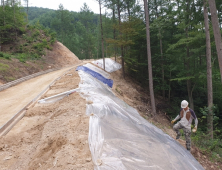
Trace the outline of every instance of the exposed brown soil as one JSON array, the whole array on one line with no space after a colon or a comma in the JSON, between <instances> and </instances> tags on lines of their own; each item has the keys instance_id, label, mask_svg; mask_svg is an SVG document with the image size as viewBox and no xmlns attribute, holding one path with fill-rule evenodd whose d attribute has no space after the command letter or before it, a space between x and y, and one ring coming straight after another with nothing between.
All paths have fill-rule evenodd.
<instances>
[{"instance_id":1,"label":"exposed brown soil","mask_svg":"<svg viewBox=\"0 0 222 170\"><path fill-rule=\"evenodd\" d=\"M85 114L86 102L78 93L74 93L53 104L36 104L35 107L29 109L23 119L5 136L0 139L0 169L36 170L59 169L86 169L88 170L93 169L93 165L89 148L88 141L89 118ZM56 82L44 97L49 96L78 87L80 80L77 72L74 70L66 74L66 75Z\"/></svg>"},{"instance_id":2,"label":"exposed brown soil","mask_svg":"<svg viewBox=\"0 0 222 170\"><path fill-rule=\"evenodd\" d=\"M0 63L4 64L9 66L4 70L0 70L0 83L6 83L38 72L43 71L50 69L58 69L64 67L70 66L72 65L80 62L79 60L69 49L59 42L54 42L56 43L52 46L52 50L46 50L46 55L41 58L42 59L36 60L30 60L25 62L25 63L21 62L17 59L13 58L10 60L8 60L0 58Z\"/></svg>"}]
</instances>

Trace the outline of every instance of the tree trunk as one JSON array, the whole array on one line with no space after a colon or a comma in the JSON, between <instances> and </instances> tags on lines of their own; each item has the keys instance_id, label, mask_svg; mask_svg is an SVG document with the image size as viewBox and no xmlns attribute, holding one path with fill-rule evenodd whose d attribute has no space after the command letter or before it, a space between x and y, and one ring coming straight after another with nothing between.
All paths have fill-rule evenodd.
<instances>
[{"instance_id":1,"label":"tree trunk","mask_svg":"<svg viewBox=\"0 0 222 170\"><path fill-rule=\"evenodd\" d=\"M130 11L130 6L129 1L126 1L128 14L129 19L130 21L130 14L131 16Z\"/></svg>"},{"instance_id":2,"label":"tree trunk","mask_svg":"<svg viewBox=\"0 0 222 170\"><path fill-rule=\"evenodd\" d=\"M15 12L15 0L13 0L13 6L14 10L13 8L14 12L13 10L14 14L14 24L15 36L16 34L15 39L17 39L17 30L16 25Z\"/></svg>"},{"instance_id":3,"label":"tree trunk","mask_svg":"<svg viewBox=\"0 0 222 170\"><path fill-rule=\"evenodd\" d=\"M149 20L149 14L148 9L147 0L144 0L144 5L145 15L146 25L147 45L147 50L148 62L148 66L149 82L149 87L151 102L152 112L155 117L156 114L155 100L153 86L152 67L151 52L150 41Z\"/></svg>"},{"instance_id":4,"label":"tree trunk","mask_svg":"<svg viewBox=\"0 0 222 170\"><path fill-rule=\"evenodd\" d=\"M113 4L113 26L115 23L115 8ZM113 33L113 38L115 41L116 37L115 38L116 34L115 36L116 32L115 34L116 31L114 26ZM116 62L116 47L114 44L114 50L115 60Z\"/></svg>"},{"instance_id":5,"label":"tree trunk","mask_svg":"<svg viewBox=\"0 0 222 170\"><path fill-rule=\"evenodd\" d=\"M29 0L25 0L27 1L27 24L28 22L28 6Z\"/></svg>"},{"instance_id":6,"label":"tree trunk","mask_svg":"<svg viewBox=\"0 0 222 170\"><path fill-rule=\"evenodd\" d=\"M187 89L188 93L189 103L190 108L194 110L194 104L192 94L194 87L194 85L192 89L192 86L190 78L188 81L187 79Z\"/></svg>"},{"instance_id":7,"label":"tree trunk","mask_svg":"<svg viewBox=\"0 0 222 170\"><path fill-rule=\"evenodd\" d=\"M171 97L171 81L169 81L169 92L168 97L170 103ZM170 80L171 78L171 69L170 71Z\"/></svg>"},{"instance_id":8,"label":"tree trunk","mask_svg":"<svg viewBox=\"0 0 222 170\"><path fill-rule=\"evenodd\" d=\"M162 43L162 39L160 36L160 46L161 58L161 62L162 76L162 87L163 85L162 94L164 99L165 97L165 89L164 91L165 85L165 80L164 76L165 78L164 73L164 66L163 62L164 64L163 60L164 60L163 56Z\"/></svg>"},{"instance_id":9,"label":"tree trunk","mask_svg":"<svg viewBox=\"0 0 222 170\"><path fill-rule=\"evenodd\" d=\"M164 70L163 57L162 42L161 32L160 28L158 28L159 34L160 47L161 59L161 63L162 77L162 86L163 90L162 88L162 95L164 99L165 97L165 93L164 86L165 82L164 77ZM156 16L157 20L159 18L158 9L156 8L158 8L156 0L155 0L155 4Z\"/></svg>"},{"instance_id":10,"label":"tree trunk","mask_svg":"<svg viewBox=\"0 0 222 170\"><path fill-rule=\"evenodd\" d=\"M187 89L189 101L190 108L194 110L194 106L192 94L193 90L192 87L192 83L191 79L188 79L187 82ZM189 20L190 10L189 11L190 7L190 0L185 1L187 2L186 15L186 22L185 20L186 26L185 30L186 38L189 38L188 33ZM190 54L189 47L187 44L186 48L187 52L186 64L186 68L188 72L187 74L188 78L190 75L189 70L190 72ZM194 89L194 86L193 87Z\"/></svg>"},{"instance_id":11,"label":"tree trunk","mask_svg":"<svg viewBox=\"0 0 222 170\"><path fill-rule=\"evenodd\" d=\"M105 64L104 51L104 45L103 32L102 21L101 8L101 0L99 0L100 16L100 20L101 32L102 46L102 52L103 64L103 68L105 71Z\"/></svg>"},{"instance_id":12,"label":"tree trunk","mask_svg":"<svg viewBox=\"0 0 222 170\"><path fill-rule=\"evenodd\" d=\"M221 79L222 82L222 43L220 30L219 25L217 11L216 7L215 0L208 0L211 14L211 19L213 27L214 36L216 45L217 52L219 65L220 69Z\"/></svg>"},{"instance_id":13,"label":"tree trunk","mask_svg":"<svg viewBox=\"0 0 222 170\"><path fill-rule=\"evenodd\" d=\"M208 16L207 4L206 0L204 0L204 21L205 25L206 43L206 50L207 68L207 84L208 102L208 106L209 110L208 113L207 122L208 132L211 138L212 140L213 138L213 115L212 111L213 101L213 95L212 80L212 76L211 59L211 52L210 35L209 29Z\"/></svg>"},{"instance_id":14,"label":"tree trunk","mask_svg":"<svg viewBox=\"0 0 222 170\"><path fill-rule=\"evenodd\" d=\"M3 13L4 17L3 21L4 23L3 23L5 27L5 8L4 0L3 1Z\"/></svg>"},{"instance_id":15,"label":"tree trunk","mask_svg":"<svg viewBox=\"0 0 222 170\"><path fill-rule=\"evenodd\" d=\"M122 62L122 71L123 77L125 80L125 76L124 63L124 56L123 47L121 44L121 52L122 58L121 56ZM120 10L120 1L118 0L117 7L118 12L119 26L120 28L121 23ZM121 35L121 32L120 33Z\"/></svg>"}]
</instances>

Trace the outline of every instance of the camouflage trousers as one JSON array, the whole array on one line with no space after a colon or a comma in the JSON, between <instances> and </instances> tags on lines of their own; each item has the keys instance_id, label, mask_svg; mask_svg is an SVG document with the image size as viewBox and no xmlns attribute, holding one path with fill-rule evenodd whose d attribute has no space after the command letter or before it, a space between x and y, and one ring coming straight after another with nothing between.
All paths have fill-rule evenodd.
<instances>
[{"instance_id":1,"label":"camouflage trousers","mask_svg":"<svg viewBox=\"0 0 222 170\"><path fill-rule=\"evenodd\" d=\"M191 146L191 137L190 139L191 133L191 129L186 128L179 122L173 126L174 131L177 133L177 138L178 140L181 135L180 131L179 130L179 129L183 129L186 141L186 146L187 150L189 150L190 152Z\"/></svg>"}]
</instances>

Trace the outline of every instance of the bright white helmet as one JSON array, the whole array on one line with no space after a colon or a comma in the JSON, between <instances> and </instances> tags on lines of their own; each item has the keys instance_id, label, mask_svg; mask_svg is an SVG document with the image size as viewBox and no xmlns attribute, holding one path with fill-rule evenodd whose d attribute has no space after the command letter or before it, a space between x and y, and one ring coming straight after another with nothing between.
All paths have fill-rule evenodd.
<instances>
[{"instance_id":1,"label":"bright white helmet","mask_svg":"<svg viewBox=\"0 0 222 170\"><path fill-rule=\"evenodd\" d=\"M185 100L184 99L181 103L181 108L186 108L188 106L188 102Z\"/></svg>"}]
</instances>

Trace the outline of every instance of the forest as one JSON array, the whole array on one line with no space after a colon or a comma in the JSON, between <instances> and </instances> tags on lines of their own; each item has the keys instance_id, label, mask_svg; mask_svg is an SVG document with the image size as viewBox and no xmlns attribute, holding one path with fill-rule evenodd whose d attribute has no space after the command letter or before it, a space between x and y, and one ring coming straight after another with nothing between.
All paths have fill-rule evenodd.
<instances>
[{"instance_id":1,"label":"forest","mask_svg":"<svg viewBox=\"0 0 222 170\"><path fill-rule=\"evenodd\" d=\"M57 40L61 42L81 59L93 59L105 57L121 57L124 64L123 78L126 74L142 85L150 94L149 81L153 81L153 89L155 96L161 96L162 100L166 103L164 110L172 119L179 113L181 100L188 100L189 106L194 110L198 118L199 124L197 133L192 136L194 143L205 151L210 153L214 156L218 154L222 157L222 86L221 71L222 67L221 63L222 57L218 50L217 41L219 37L221 43L222 9L222 0L215 0L216 7L214 11L211 5L211 0L207 1L203 0L174 0L170 1L158 0L148 1L149 24L150 40L150 49L147 48L147 39L146 35L147 27L147 23L143 1L131 0L97 0L99 5L106 9L106 12L102 14L95 14L86 3L81 7L80 12L68 11L61 3L58 7L58 10L54 10L35 7L22 7L18 4L9 3L8 4L1 4L0 19L1 43L7 43L6 38L15 36L10 30L18 30L17 33L24 31L26 25L38 25L52 33L55 32ZM147 53L150 50L152 61L152 79L148 73L149 65ZM219 36L215 36L214 13L218 18Z\"/></svg>"}]
</instances>

